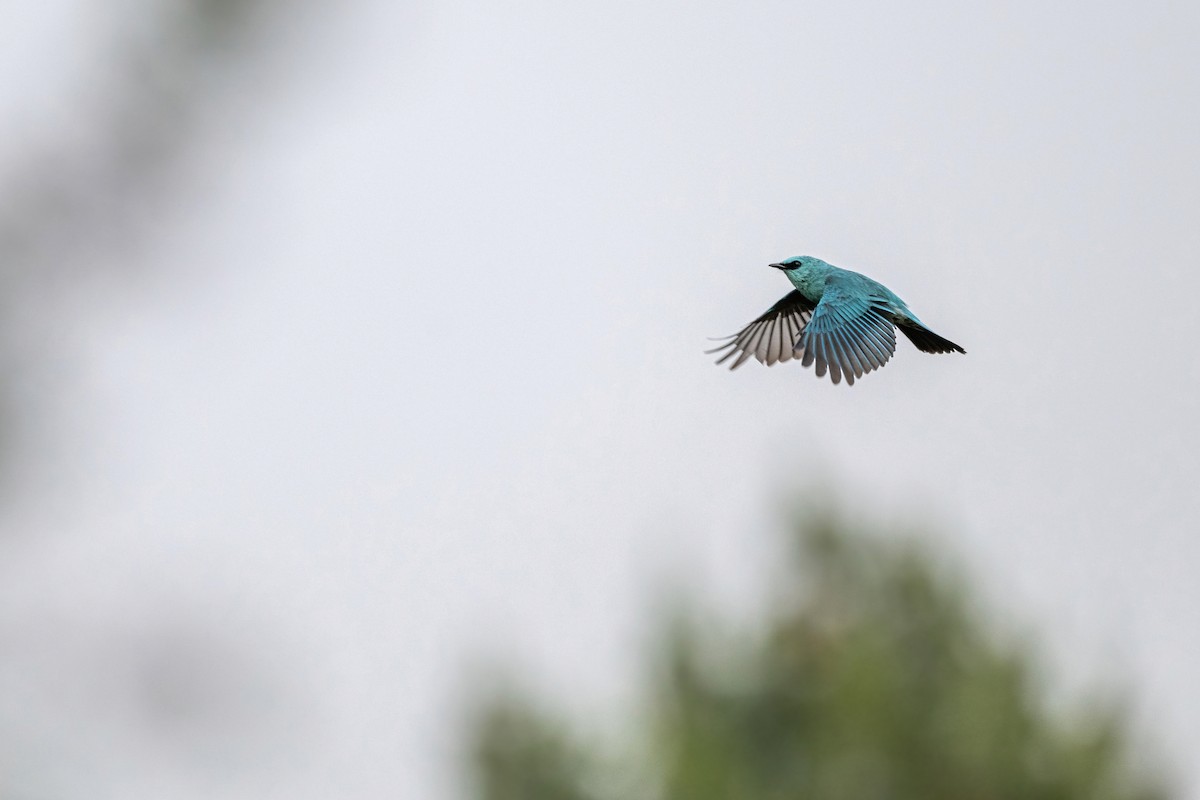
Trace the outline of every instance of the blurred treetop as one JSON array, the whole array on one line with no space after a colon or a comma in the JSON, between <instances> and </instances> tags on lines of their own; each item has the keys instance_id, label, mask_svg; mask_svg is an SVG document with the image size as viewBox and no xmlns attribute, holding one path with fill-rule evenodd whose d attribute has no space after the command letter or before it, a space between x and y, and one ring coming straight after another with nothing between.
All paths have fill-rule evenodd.
<instances>
[{"instance_id":1,"label":"blurred treetop","mask_svg":"<svg viewBox=\"0 0 1200 800\"><path fill-rule=\"evenodd\" d=\"M992 627L978 620L962 578L935 566L928 552L915 543L852 532L828 514L796 527L798 547L790 578L759 633L728 631L713 635L711 626L676 620L663 627L664 670L632 738L638 755L618 757L585 744L564 722L538 710L541 705L510 693L498 693L483 709L472 732L477 795L488 800L718 800L909 800L1151 800L1170 796L1132 757L1124 719L1113 702L1093 704L1080 714L1048 702L1035 678L1032 653L998 643Z\"/></svg>"}]
</instances>

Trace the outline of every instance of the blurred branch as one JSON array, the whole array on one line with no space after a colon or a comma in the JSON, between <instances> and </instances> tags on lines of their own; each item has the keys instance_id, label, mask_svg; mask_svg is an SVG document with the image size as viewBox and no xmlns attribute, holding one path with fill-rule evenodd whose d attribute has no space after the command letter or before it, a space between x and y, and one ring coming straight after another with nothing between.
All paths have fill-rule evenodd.
<instances>
[{"instance_id":1,"label":"blurred branch","mask_svg":"<svg viewBox=\"0 0 1200 800\"><path fill-rule=\"evenodd\" d=\"M130 25L111 34L118 39L112 49L122 54L115 85L86 127L89 136L68 152L52 149L27 154L26 171L0 186L0 274L7 299L28 280L61 281L63 272L92 265L92 260L69 258L129 227L132 210L142 211L154 205L142 202L190 145L197 111L219 85L211 76L245 66L257 43L250 31L263 28L261 13L278 6L275 0L181 0L148 3L136 27ZM73 247L64 253L64 242Z\"/></svg>"},{"instance_id":2,"label":"blurred branch","mask_svg":"<svg viewBox=\"0 0 1200 800\"><path fill-rule=\"evenodd\" d=\"M113 85L88 85L78 96L102 99L89 115L81 111L78 126L86 134L69 140L48 136L41 148L18 158L18 174L0 178L0 467L11 454L15 422L26 410L12 384L28 376L47 354L41 350L50 334L30 329L45 325L46 302L113 263L114 248L127 248L162 223L173 170L188 151L206 104L246 74L253 55L260 53L273 17L297 8L272 0L148 0L125 6L125 14L114 15L111 52L120 54L118 64L102 64L88 79L97 84L111 77Z\"/></svg>"}]
</instances>

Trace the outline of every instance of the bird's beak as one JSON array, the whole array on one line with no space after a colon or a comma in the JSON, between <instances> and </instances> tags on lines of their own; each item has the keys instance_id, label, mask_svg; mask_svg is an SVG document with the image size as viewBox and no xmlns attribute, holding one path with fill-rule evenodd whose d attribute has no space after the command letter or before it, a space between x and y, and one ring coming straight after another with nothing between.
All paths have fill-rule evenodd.
<instances>
[{"instance_id":1,"label":"bird's beak","mask_svg":"<svg viewBox=\"0 0 1200 800\"><path fill-rule=\"evenodd\" d=\"M770 263L769 266L777 269L784 270L787 268L785 264L781 263Z\"/></svg>"}]
</instances>

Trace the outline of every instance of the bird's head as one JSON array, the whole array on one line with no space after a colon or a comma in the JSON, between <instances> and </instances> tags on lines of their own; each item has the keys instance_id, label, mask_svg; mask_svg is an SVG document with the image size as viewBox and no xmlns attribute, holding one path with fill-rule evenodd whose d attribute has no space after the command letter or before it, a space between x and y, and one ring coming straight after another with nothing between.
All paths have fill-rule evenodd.
<instances>
[{"instance_id":1,"label":"bird's head","mask_svg":"<svg viewBox=\"0 0 1200 800\"><path fill-rule=\"evenodd\" d=\"M780 262L770 264L769 266L787 272L798 270L824 264L821 260L811 256L796 256Z\"/></svg>"}]
</instances>

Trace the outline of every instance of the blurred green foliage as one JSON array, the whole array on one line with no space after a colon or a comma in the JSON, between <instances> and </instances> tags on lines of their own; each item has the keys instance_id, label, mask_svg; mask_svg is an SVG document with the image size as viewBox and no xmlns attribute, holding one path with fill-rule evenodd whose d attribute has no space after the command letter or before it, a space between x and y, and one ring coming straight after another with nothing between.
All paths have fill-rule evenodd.
<instances>
[{"instance_id":1,"label":"blurred green foliage","mask_svg":"<svg viewBox=\"0 0 1200 800\"><path fill-rule=\"evenodd\" d=\"M488 800L730 800L1068 800L1151 800L1170 796L1133 758L1124 719L1114 703L1100 702L1074 712L1048 700L1027 645L1003 642L978 611L962 575L934 560L931 552L912 540L853 532L829 513L796 525L797 554L760 629L718 631L710 619L691 612L663 625L661 669L647 708L631 726L629 754L618 756L583 741L534 703L510 692L499 692L484 707L473 732L477 795Z\"/></svg>"}]
</instances>

